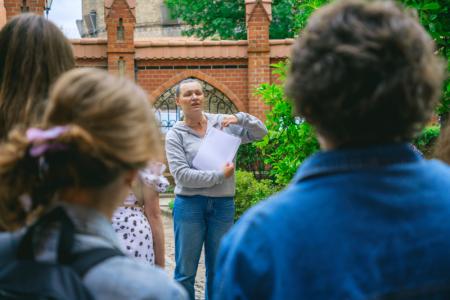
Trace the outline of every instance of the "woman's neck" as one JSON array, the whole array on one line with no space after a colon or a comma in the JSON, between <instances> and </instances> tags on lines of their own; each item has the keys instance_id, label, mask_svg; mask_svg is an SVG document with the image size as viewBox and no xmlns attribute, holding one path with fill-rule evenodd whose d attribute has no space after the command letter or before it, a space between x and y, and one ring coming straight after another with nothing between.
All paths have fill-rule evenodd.
<instances>
[{"instance_id":1,"label":"woman's neck","mask_svg":"<svg viewBox=\"0 0 450 300\"><path fill-rule=\"evenodd\" d=\"M184 122L186 125L194 129L201 129L206 123L206 119L202 112L201 114L189 115L185 115Z\"/></svg>"},{"instance_id":2,"label":"woman's neck","mask_svg":"<svg viewBox=\"0 0 450 300\"><path fill-rule=\"evenodd\" d=\"M60 191L58 197L60 201L74 204L86 207L97 211L109 218L111 218L115 210L124 200L129 190L122 188L118 185L110 184L105 187L97 189L75 188L70 188Z\"/></svg>"}]
</instances>

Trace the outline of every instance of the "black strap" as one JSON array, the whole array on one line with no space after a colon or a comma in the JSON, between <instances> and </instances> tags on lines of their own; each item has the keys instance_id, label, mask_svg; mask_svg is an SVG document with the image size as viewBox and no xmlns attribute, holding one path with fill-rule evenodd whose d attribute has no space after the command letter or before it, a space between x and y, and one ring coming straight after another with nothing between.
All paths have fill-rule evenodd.
<instances>
[{"instance_id":1,"label":"black strap","mask_svg":"<svg viewBox=\"0 0 450 300\"><path fill-rule=\"evenodd\" d=\"M65 211L62 207L57 207L42 217L34 224L27 229L25 234L20 243L17 254L19 259L35 260L33 240L37 230L44 229L50 224L55 223L59 224L58 255L58 261L62 263L69 261L70 257L69 257L73 244L75 231L75 227Z\"/></svg>"},{"instance_id":2,"label":"black strap","mask_svg":"<svg viewBox=\"0 0 450 300\"><path fill-rule=\"evenodd\" d=\"M123 252L117 249L113 248L96 248L77 253L72 256L72 262L68 264L77 272L80 277L84 277L84 276L90 269L99 264L105 260L112 257L119 256L124 256Z\"/></svg>"}]
</instances>

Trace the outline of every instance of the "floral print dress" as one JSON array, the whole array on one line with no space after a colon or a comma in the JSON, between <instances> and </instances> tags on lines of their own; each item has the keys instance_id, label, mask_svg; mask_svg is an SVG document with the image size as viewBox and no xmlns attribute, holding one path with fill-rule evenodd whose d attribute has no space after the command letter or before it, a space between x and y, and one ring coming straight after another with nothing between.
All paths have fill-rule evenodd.
<instances>
[{"instance_id":1,"label":"floral print dress","mask_svg":"<svg viewBox=\"0 0 450 300\"><path fill-rule=\"evenodd\" d=\"M114 213L112 220L112 225L120 240L124 251L130 256L140 261L154 265L155 261L153 246L152 229L144 213L143 206L143 200L138 200L133 192L130 192L123 205L119 207ZM142 183L152 188L159 193L164 192L169 184L168 180L162 175L165 169L165 164L153 163L147 168L139 172L139 176Z\"/></svg>"}]
</instances>

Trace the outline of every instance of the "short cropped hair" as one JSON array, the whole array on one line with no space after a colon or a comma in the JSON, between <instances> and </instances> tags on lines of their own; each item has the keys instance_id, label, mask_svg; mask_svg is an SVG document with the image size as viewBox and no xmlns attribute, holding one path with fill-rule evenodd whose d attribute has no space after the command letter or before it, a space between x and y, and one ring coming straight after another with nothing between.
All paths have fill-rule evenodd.
<instances>
[{"instance_id":1,"label":"short cropped hair","mask_svg":"<svg viewBox=\"0 0 450 300\"><path fill-rule=\"evenodd\" d=\"M390 1L375 1L349 0L335 2L320 9L313 15L293 47L292 62L286 86L286 92L294 100L297 112L314 126L319 133L338 146L372 144L410 140L430 118L439 95L443 77L443 65L434 52L434 43L414 16Z\"/></svg>"},{"instance_id":2,"label":"short cropped hair","mask_svg":"<svg viewBox=\"0 0 450 300\"><path fill-rule=\"evenodd\" d=\"M177 86L176 85L175 94L177 99L180 95L181 90L181 86L184 84L186 84L194 82L199 84L202 88L203 90L203 87L199 80L198 80L195 78L188 78L179 82Z\"/></svg>"}]
</instances>

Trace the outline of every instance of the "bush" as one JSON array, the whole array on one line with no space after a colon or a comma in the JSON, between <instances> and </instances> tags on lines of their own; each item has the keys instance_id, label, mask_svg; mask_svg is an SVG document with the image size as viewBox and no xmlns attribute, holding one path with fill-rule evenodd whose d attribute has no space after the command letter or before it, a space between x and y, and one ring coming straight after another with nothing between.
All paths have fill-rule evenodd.
<instances>
[{"instance_id":1,"label":"bush","mask_svg":"<svg viewBox=\"0 0 450 300\"><path fill-rule=\"evenodd\" d=\"M258 181L251 172L237 170L236 173L236 184L235 207L235 220L239 219L239 218L247 209L256 204L263 199L266 198L278 190L278 188L273 186L270 180L262 180Z\"/></svg>"},{"instance_id":2,"label":"bush","mask_svg":"<svg viewBox=\"0 0 450 300\"><path fill-rule=\"evenodd\" d=\"M272 65L273 70L273 74L277 75L279 83L270 84L266 83L259 86L256 92L262 99L265 103L271 107L270 111L266 112L266 119L265 124L268 130L268 134L264 137L262 141L256 143L257 147L261 150L265 165L270 166L269 173L276 184L282 186L287 185L291 180L302 162L312 154L319 150L319 144L312 126L300 118L294 116L292 102L286 98L283 84L286 78L287 62L280 62Z\"/></svg>"},{"instance_id":3,"label":"bush","mask_svg":"<svg viewBox=\"0 0 450 300\"><path fill-rule=\"evenodd\" d=\"M425 157L430 158L433 153L433 148L436 141L439 136L440 132L440 126L436 125L431 125L433 126L428 126L423 129L421 133L414 141L415 146L423 153Z\"/></svg>"},{"instance_id":4,"label":"bush","mask_svg":"<svg viewBox=\"0 0 450 300\"><path fill-rule=\"evenodd\" d=\"M169 207L172 212L174 208L174 203L175 199L171 199L168 204L168 208Z\"/></svg>"},{"instance_id":5,"label":"bush","mask_svg":"<svg viewBox=\"0 0 450 300\"><path fill-rule=\"evenodd\" d=\"M238 152L237 151L236 168L239 170L245 171L252 172L256 179L262 179L267 178L266 169L263 159L262 151L257 147L255 143L249 143L240 146Z\"/></svg>"}]
</instances>

